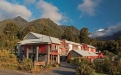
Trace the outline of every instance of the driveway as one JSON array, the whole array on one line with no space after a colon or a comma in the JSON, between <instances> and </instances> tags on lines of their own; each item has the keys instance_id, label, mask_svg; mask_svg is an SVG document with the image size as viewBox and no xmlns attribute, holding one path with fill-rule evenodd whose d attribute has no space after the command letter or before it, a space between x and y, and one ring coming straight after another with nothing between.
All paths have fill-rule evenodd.
<instances>
[{"instance_id":1,"label":"driveway","mask_svg":"<svg viewBox=\"0 0 121 75\"><path fill-rule=\"evenodd\" d=\"M62 62L60 67L56 68L53 70L45 72L39 75L75 75L75 67L65 62Z\"/></svg>"},{"instance_id":2,"label":"driveway","mask_svg":"<svg viewBox=\"0 0 121 75\"><path fill-rule=\"evenodd\" d=\"M37 74L33 74L21 72L12 70L4 69L0 69L0 75L75 75L75 67L65 62L62 62L60 67L56 68L53 70L48 71L41 73Z\"/></svg>"}]
</instances>

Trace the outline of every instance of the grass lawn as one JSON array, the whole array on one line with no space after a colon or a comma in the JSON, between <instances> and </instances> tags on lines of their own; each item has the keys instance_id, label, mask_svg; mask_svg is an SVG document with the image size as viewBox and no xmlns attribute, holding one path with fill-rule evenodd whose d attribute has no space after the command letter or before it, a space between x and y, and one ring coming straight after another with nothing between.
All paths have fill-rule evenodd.
<instances>
[{"instance_id":1,"label":"grass lawn","mask_svg":"<svg viewBox=\"0 0 121 75\"><path fill-rule=\"evenodd\" d=\"M98 75L107 75L109 74L98 73Z\"/></svg>"}]
</instances>

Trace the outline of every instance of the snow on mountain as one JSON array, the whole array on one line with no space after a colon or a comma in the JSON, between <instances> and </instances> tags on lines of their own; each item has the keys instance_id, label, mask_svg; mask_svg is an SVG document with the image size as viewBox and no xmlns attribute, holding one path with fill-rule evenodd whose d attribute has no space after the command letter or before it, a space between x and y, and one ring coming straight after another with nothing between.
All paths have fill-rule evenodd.
<instances>
[{"instance_id":1,"label":"snow on mountain","mask_svg":"<svg viewBox=\"0 0 121 75\"><path fill-rule=\"evenodd\" d=\"M95 32L91 34L89 34L90 39L91 38L94 38L104 36L108 36L112 35L117 32L120 31L121 31L121 23L116 24L118 25L114 25L104 29L99 29Z\"/></svg>"},{"instance_id":2,"label":"snow on mountain","mask_svg":"<svg viewBox=\"0 0 121 75\"><path fill-rule=\"evenodd\" d=\"M95 32L103 31L105 29L99 29Z\"/></svg>"}]
</instances>

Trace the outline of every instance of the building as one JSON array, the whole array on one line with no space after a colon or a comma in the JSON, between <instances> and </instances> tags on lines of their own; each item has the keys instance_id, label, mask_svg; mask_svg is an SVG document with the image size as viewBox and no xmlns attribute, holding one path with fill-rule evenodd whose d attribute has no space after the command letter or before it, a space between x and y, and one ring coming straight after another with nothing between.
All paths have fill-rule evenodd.
<instances>
[{"instance_id":1,"label":"building","mask_svg":"<svg viewBox=\"0 0 121 75\"><path fill-rule=\"evenodd\" d=\"M79 56L90 59L91 61L95 59L95 58L99 58L102 57L103 59L103 55L96 52L96 48L94 46L88 45L84 43L82 43L82 44L70 41L64 39L60 40L58 38L52 37L49 36L36 33L31 32L27 34L22 41L18 42L18 55L20 60L21 60L25 58L29 58L33 60L33 62L37 62L34 64L38 65L42 65L56 63L60 63L60 61L65 61L71 57L79 57Z\"/></svg>"},{"instance_id":2,"label":"building","mask_svg":"<svg viewBox=\"0 0 121 75\"><path fill-rule=\"evenodd\" d=\"M76 57L82 57L87 59L91 59L89 60L92 61L97 58L98 58L98 55L93 52L82 50L71 50L68 55L68 59L72 58L71 57L75 58Z\"/></svg>"},{"instance_id":3,"label":"building","mask_svg":"<svg viewBox=\"0 0 121 75\"><path fill-rule=\"evenodd\" d=\"M45 35L35 33L31 32L27 34L22 41L18 42L18 55L20 60L22 60L24 58L30 58L34 61L32 62L36 61L36 65L43 65L53 63L60 63L60 57L59 50L60 40L57 38L52 37Z\"/></svg>"},{"instance_id":4,"label":"building","mask_svg":"<svg viewBox=\"0 0 121 75\"><path fill-rule=\"evenodd\" d=\"M61 40L60 51L60 56L61 60L60 58L61 61L66 61L67 60L67 56L70 51L73 50L81 50L81 44L74 42L63 39Z\"/></svg>"}]
</instances>

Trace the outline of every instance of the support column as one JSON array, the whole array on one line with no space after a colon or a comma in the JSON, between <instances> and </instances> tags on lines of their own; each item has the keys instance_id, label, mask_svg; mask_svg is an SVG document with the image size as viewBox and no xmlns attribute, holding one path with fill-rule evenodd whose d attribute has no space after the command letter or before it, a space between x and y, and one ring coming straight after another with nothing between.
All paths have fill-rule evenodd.
<instances>
[{"instance_id":1,"label":"support column","mask_svg":"<svg viewBox=\"0 0 121 75\"><path fill-rule=\"evenodd\" d=\"M38 51L39 47L37 47L36 50L36 62L38 62Z\"/></svg>"},{"instance_id":2,"label":"support column","mask_svg":"<svg viewBox=\"0 0 121 75\"><path fill-rule=\"evenodd\" d=\"M53 60L52 53L51 55L51 65L53 63L52 58Z\"/></svg>"},{"instance_id":3,"label":"support column","mask_svg":"<svg viewBox=\"0 0 121 75\"><path fill-rule=\"evenodd\" d=\"M60 55L57 55L57 56L58 61L56 62L60 63Z\"/></svg>"},{"instance_id":4,"label":"support column","mask_svg":"<svg viewBox=\"0 0 121 75\"><path fill-rule=\"evenodd\" d=\"M50 47L48 43L47 47L46 51L47 49L47 64L50 64Z\"/></svg>"},{"instance_id":5,"label":"support column","mask_svg":"<svg viewBox=\"0 0 121 75\"><path fill-rule=\"evenodd\" d=\"M28 51L29 53L28 47L26 53L26 57L27 59L29 55Z\"/></svg>"},{"instance_id":6,"label":"support column","mask_svg":"<svg viewBox=\"0 0 121 75\"><path fill-rule=\"evenodd\" d=\"M52 59L53 58L52 60L54 64L54 55L52 55Z\"/></svg>"},{"instance_id":7,"label":"support column","mask_svg":"<svg viewBox=\"0 0 121 75\"><path fill-rule=\"evenodd\" d=\"M20 56L20 51L21 45L19 44L18 43L17 50L18 48L18 52L17 56Z\"/></svg>"}]
</instances>

